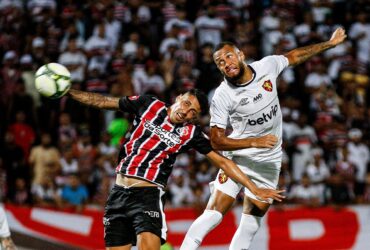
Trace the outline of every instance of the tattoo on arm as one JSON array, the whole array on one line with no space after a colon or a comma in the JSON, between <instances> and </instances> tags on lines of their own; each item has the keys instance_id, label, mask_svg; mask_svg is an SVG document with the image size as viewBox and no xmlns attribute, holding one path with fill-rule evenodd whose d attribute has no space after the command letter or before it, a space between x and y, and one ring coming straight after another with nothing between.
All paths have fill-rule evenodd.
<instances>
[{"instance_id":1,"label":"tattoo on arm","mask_svg":"<svg viewBox=\"0 0 370 250\"><path fill-rule=\"evenodd\" d=\"M69 94L73 99L82 103L86 105L91 106L96 108L109 109L118 109L119 107L119 103L118 105L119 100L118 98L110 97L95 93L87 92L76 90L70 89Z\"/></svg>"},{"instance_id":2,"label":"tattoo on arm","mask_svg":"<svg viewBox=\"0 0 370 250\"><path fill-rule=\"evenodd\" d=\"M291 51L287 54L287 57L290 58L290 65L296 65L301 63L305 61L313 56L333 47L330 43L326 42L316 44L307 46L295 49Z\"/></svg>"}]
</instances>

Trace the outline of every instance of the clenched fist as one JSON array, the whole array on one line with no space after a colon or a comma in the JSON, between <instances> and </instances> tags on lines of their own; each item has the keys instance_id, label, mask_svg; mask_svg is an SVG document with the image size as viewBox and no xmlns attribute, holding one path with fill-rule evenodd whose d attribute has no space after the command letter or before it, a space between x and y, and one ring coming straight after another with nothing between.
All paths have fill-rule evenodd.
<instances>
[{"instance_id":1,"label":"clenched fist","mask_svg":"<svg viewBox=\"0 0 370 250\"><path fill-rule=\"evenodd\" d=\"M329 41L333 46L335 46L341 43L345 40L347 36L344 29L340 27L341 28L337 28L333 33Z\"/></svg>"}]
</instances>

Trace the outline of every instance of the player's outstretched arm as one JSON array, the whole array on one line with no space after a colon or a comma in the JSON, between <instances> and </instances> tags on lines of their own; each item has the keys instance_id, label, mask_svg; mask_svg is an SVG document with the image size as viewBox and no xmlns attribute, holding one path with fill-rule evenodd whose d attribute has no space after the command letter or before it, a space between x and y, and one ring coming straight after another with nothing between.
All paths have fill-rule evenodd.
<instances>
[{"instance_id":1,"label":"player's outstretched arm","mask_svg":"<svg viewBox=\"0 0 370 250\"><path fill-rule=\"evenodd\" d=\"M235 181L241 184L247 188L260 199L264 201L268 201L268 197L277 201L282 201L285 197L281 194L285 190L264 189L258 188L239 168L234 162L222 156L214 151L212 151L206 155L209 160L219 168L221 168L225 173L227 175Z\"/></svg>"},{"instance_id":2,"label":"player's outstretched arm","mask_svg":"<svg viewBox=\"0 0 370 250\"><path fill-rule=\"evenodd\" d=\"M119 98L104 96L100 94L88 92L72 89L71 88L67 94L75 100L82 103L83 104L97 108L104 109L118 110L119 108Z\"/></svg>"},{"instance_id":3,"label":"player's outstretched arm","mask_svg":"<svg viewBox=\"0 0 370 250\"><path fill-rule=\"evenodd\" d=\"M225 133L225 129L214 126L211 129L211 143L213 149L218 150L228 151L241 149L254 147L255 148L273 148L276 144L278 140L275 135L269 134L265 136L257 137L252 137L240 139L236 139L228 138Z\"/></svg>"},{"instance_id":4,"label":"player's outstretched arm","mask_svg":"<svg viewBox=\"0 0 370 250\"><path fill-rule=\"evenodd\" d=\"M342 28L337 28L333 33L330 40L325 42L320 43L307 46L299 48L297 48L285 54L289 61L289 65L293 66L301 63L305 61L313 56L318 54L326 50L334 47L339 44L343 42L347 36L344 29Z\"/></svg>"}]
</instances>

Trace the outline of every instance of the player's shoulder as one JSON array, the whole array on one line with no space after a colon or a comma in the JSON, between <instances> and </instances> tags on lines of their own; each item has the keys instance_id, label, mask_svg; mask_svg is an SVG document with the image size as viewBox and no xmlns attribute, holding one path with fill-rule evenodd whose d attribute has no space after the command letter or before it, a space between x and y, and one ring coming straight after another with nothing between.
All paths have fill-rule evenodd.
<instances>
[{"instance_id":1,"label":"player's shoulder","mask_svg":"<svg viewBox=\"0 0 370 250\"><path fill-rule=\"evenodd\" d=\"M265 57L264 57L261 59L250 64L249 64L257 73L260 72L268 72L272 70L274 68L278 67L278 65L288 65L288 59L283 55L270 55Z\"/></svg>"},{"instance_id":2,"label":"player's shoulder","mask_svg":"<svg viewBox=\"0 0 370 250\"><path fill-rule=\"evenodd\" d=\"M232 86L226 82L226 80L222 81L221 83L216 89L214 93L213 98L216 97L220 97L218 96L224 97L230 95L230 92L232 92Z\"/></svg>"},{"instance_id":3,"label":"player's shoulder","mask_svg":"<svg viewBox=\"0 0 370 250\"><path fill-rule=\"evenodd\" d=\"M262 66L268 63L273 63L281 60L285 60L286 57L283 55L268 55L270 56L266 56L261 59L250 64L252 67L255 66Z\"/></svg>"}]
</instances>

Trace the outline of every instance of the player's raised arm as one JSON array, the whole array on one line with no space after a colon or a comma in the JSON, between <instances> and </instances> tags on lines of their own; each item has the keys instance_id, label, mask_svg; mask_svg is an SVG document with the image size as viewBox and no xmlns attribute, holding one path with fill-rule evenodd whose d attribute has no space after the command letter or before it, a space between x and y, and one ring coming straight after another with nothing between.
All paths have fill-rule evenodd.
<instances>
[{"instance_id":1,"label":"player's raised arm","mask_svg":"<svg viewBox=\"0 0 370 250\"><path fill-rule=\"evenodd\" d=\"M278 201L282 201L285 197L281 194L285 190L279 190L259 188L246 176L234 162L222 156L215 151L211 151L206 155L208 159L218 167L222 169L225 173L227 175L235 181L241 184L250 190L256 197L267 202L269 198Z\"/></svg>"},{"instance_id":2,"label":"player's raised arm","mask_svg":"<svg viewBox=\"0 0 370 250\"><path fill-rule=\"evenodd\" d=\"M104 96L100 94L82 91L78 90L70 89L67 95L71 97L75 100L82 103L83 104L97 108L104 109L118 110L119 108L119 98L114 97Z\"/></svg>"},{"instance_id":3,"label":"player's raised arm","mask_svg":"<svg viewBox=\"0 0 370 250\"><path fill-rule=\"evenodd\" d=\"M289 65L293 66L301 63L305 61L313 56L322 52L326 50L334 47L339 44L343 42L347 36L344 29L342 28L337 28L333 33L331 39L325 42L315 44L295 49L285 54L289 61Z\"/></svg>"},{"instance_id":4,"label":"player's raised arm","mask_svg":"<svg viewBox=\"0 0 370 250\"><path fill-rule=\"evenodd\" d=\"M269 134L265 136L257 137L251 137L240 139L236 139L228 138L225 133L225 129L216 127L218 126L213 126L211 129L211 144L213 149L218 150L228 151L241 149L254 147L255 148L273 148L276 144L278 140L276 136Z\"/></svg>"}]
</instances>

